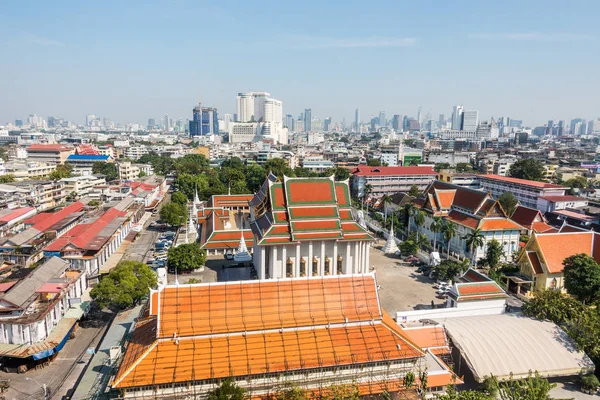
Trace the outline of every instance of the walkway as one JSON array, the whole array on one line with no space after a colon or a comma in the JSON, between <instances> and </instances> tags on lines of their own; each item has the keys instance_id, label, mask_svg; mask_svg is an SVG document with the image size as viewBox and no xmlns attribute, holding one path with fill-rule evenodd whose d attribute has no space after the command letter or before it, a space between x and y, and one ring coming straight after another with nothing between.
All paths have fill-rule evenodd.
<instances>
[{"instance_id":1,"label":"walkway","mask_svg":"<svg viewBox=\"0 0 600 400\"><path fill-rule=\"evenodd\" d=\"M134 322L141 312L142 304L132 309L121 312L114 319L105 336L77 385L71 400L96 399L101 398L113 373L109 353L111 347L116 346L122 347L127 336L132 330Z\"/></svg>"}]
</instances>

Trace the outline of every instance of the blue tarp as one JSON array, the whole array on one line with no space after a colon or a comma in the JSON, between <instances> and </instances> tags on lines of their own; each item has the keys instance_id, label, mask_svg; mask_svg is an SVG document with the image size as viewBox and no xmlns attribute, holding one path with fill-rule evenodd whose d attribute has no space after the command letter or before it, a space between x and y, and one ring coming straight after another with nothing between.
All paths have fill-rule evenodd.
<instances>
[{"instance_id":1,"label":"blue tarp","mask_svg":"<svg viewBox=\"0 0 600 400\"><path fill-rule=\"evenodd\" d=\"M32 356L33 360L40 360L48 357L54 354L55 353L57 353L63 348L70 336L75 324L69 329L69 330L65 336L57 346L53 348L42 351L37 353Z\"/></svg>"},{"instance_id":2,"label":"blue tarp","mask_svg":"<svg viewBox=\"0 0 600 400\"><path fill-rule=\"evenodd\" d=\"M67 161L106 161L110 158L109 157L108 155L69 155L67 159Z\"/></svg>"}]
</instances>

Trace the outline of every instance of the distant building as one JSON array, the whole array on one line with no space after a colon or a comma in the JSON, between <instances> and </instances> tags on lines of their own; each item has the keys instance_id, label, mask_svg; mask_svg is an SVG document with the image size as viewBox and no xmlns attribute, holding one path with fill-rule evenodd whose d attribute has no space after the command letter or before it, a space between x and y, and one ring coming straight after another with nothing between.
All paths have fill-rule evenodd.
<instances>
[{"instance_id":1,"label":"distant building","mask_svg":"<svg viewBox=\"0 0 600 400\"><path fill-rule=\"evenodd\" d=\"M307 132L311 131L312 129L312 110L310 109L305 109L304 116L304 131Z\"/></svg>"},{"instance_id":2,"label":"distant building","mask_svg":"<svg viewBox=\"0 0 600 400\"><path fill-rule=\"evenodd\" d=\"M380 111L379 116L379 123L380 127L384 127L383 128L387 127L387 121L385 111Z\"/></svg>"},{"instance_id":3,"label":"distant building","mask_svg":"<svg viewBox=\"0 0 600 400\"><path fill-rule=\"evenodd\" d=\"M463 111L463 107L458 105L453 107L452 122L451 129L454 130L463 130L462 126L463 116L462 118Z\"/></svg>"},{"instance_id":4,"label":"distant building","mask_svg":"<svg viewBox=\"0 0 600 400\"><path fill-rule=\"evenodd\" d=\"M515 178L489 174L487 175L479 175L481 187L484 191L491 193L494 198L497 198L504 193L512 193L523 206L539 209L539 198L549 196L564 196L565 192L568 188L560 185Z\"/></svg>"},{"instance_id":5,"label":"distant building","mask_svg":"<svg viewBox=\"0 0 600 400\"><path fill-rule=\"evenodd\" d=\"M219 134L217 109L212 107L202 107L200 102L193 110L193 119L189 123L190 137Z\"/></svg>"},{"instance_id":6,"label":"distant building","mask_svg":"<svg viewBox=\"0 0 600 400\"><path fill-rule=\"evenodd\" d=\"M462 130L471 131L476 131L479 123L479 111L475 110L464 110L463 113Z\"/></svg>"},{"instance_id":7,"label":"distant building","mask_svg":"<svg viewBox=\"0 0 600 400\"><path fill-rule=\"evenodd\" d=\"M360 112L358 108L355 110L354 121L354 130L355 132L359 132L360 130Z\"/></svg>"},{"instance_id":8,"label":"distant building","mask_svg":"<svg viewBox=\"0 0 600 400\"><path fill-rule=\"evenodd\" d=\"M420 190L424 190L436 177L436 172L430 167L409 166L387 167L371 167L364 165L360 165L350 173L354 176L352 190L361 199L364 195L365 186L370 184L371 190L370 194L375 198L379 198L386 194L391 195L400 192L408 192L414 184Z\"/></svg>"},{"instance_id":9,"label":"distant building","mask_svg":"<svg viewBox=\"0 0 600 400\"><path fill-rule=\"evenodd\" d=\"M70 155L74 153L74 148L61 144L33 144L27 147L28 159L30 161L35 161L56 164L64 164L64 163Z\"/></svg>"}]
</instances>

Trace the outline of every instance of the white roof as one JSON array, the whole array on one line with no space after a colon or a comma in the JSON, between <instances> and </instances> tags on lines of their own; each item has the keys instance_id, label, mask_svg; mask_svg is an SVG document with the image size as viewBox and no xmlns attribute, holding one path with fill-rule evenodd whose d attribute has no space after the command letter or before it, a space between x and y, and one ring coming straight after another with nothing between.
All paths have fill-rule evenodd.
<instances>
[{"instance_id":1,"label":"white roof","mask_svg":"<svg viewBox=\"0 0 600 400\"><path fill-rule=\"evenodd\" d=\"M537 371L543 376L567 376L579 374L582 370L593 371L594 365L588 356L576 350L574 343L562 329L552 322L540 321L514 314L503 314L450 318L443 321L446 330L454 345L458 348L477 381L482 382L486 376L494 375L499 379L508 379L511 372L516 379L527 377L530 371Z\"/></svg>"}]
</instances>

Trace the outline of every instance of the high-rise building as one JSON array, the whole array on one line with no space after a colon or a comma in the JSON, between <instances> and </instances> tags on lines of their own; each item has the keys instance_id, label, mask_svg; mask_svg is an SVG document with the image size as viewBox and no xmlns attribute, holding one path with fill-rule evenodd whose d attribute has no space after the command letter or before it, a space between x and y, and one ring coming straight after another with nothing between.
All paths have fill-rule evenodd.
<instances>
[{"instance_id":1,"label":"high-rise building","mask_svg":"<svg viewBox=\"0 0 600 400\"><path fill-rule=\"evenodd\" d=\"M379 116L379 123L380 127L384 127L384 129L387 125L387 123L385 111L380 111Z\"/></svg>"},{"instance_id":2,"label":"high-rise building","mask_svg":"<svg viewBox=\"0 0 600 400\"><path fill-rule=\"evenodd\" d=\"M93 114L88 114L90 115L86 115L86 126L89 127L92 125L92 120L93 122L96 118L97 117Z\"/></svg>"},{"instance_id":3,"label":"high-rise building","mask_svg":"<svg viewBox=\"0 0 600 400\"><path fill-rule=\"evenodd\" d=\"M305 109L304 114L304 131L307 132L311 131L312 129L312 113L311 109Z\"/></svg>"},{"instance_id":4,"label":"high-rise building","mask_svg":"<svg viewBox=\"0 0 600 400\"><path fill-rule=\"evenodd\" d=\"M445 123L446 123L445 119L445 115L443 114L439 114L438 123L438 128L440 129L444 129L445 127Z\"/></svg>"},{"instance_id":5,"label":"high-rise building","mask_svg":"<svg viewBox=\"0 0 600 400\"><path fill-rule=\"evenodd\" d=\"M148 122L147 128L149 129L153 129L156 125L155 119L151 118L150 119L149 117Z\"/></svg>"},{"instance_id":6,"label":"high-rise building","mask_svg":"<svg viewBox=\"0 0 600 400\"><path fill-rule=\"evenodd\" d=\"M421 126L425 124L422 123L424 122L423 119L422 110L422 106L419 106L418 109L417 116L417 120Z\"/></svg>"},{"instance_id":7,"label":"high-rise building","mask_svg":"<svg viewBox=\"0 0 600 400\"><path fill-rule=\"evenodd\" d=\"M473 132L477 130L478 125L479 121L478 116L479 118L479 111L475 110L464 110L463 112L462 125L461 129L465 131Z\"/></svg>"},{"instance_id":8,"label":"high-rise building","mask_svg":"<svg viewBox=\"0 0 600 400\"><path fill-rule=\"evenodd\" d=\"M355 110L354 127L355 132L359 132L360 130L360 112L358 108Z\"/></svg>"},{"instance_id":9,"label":"high-rise building","mask_svg":"<svg viewBox=\"0 0 600 400\"><path fill-rule=\"evenodd\" d=\"M293 126L293 121L294 119L292 115L291 114L287 114L285 117L284 123L284 127L286 127L291 130L292 130Z\"/></svg>"},{"instance_id":10,"label":"high-rise building","mask_svg":"<svg viewBox=\"0 0 600 400\"><path fill-rule=\"evenodd\" d=\"M462 124L463 116L462 118L463 110L463 106L458 105L453 107L452 122L451 130L461 130L462 128Z\"/></svg>"},{"instance_id":11,"label":"high-rise building","mask_svg":"<svg viewBox=\"0 0 600 400\"><path fill-rule=\"evenodd\" d=\"M329 118L325 118L323 126L323 130L327 132L329 132L332 119L330 118L332 117L327 117Z\"/></svg>"},{"instance_id":12,"label":"high-rise building","mask_svg":"<svg viewBox=\"0 0 600 400\"><path fill-rule=\"evenodd\" d=\"M23 121L19 119L16 119L15 122L15 126L20 127L24 126L23 125Z\"/></svg>"},{"instance_id":13,"label":"high-rise building","mask_svg":"<svg viewBox=\"0 0 600 400\"><path fill-rule=\"evenodd\" d=\"M255 121L254 102L254 96L252 92L247 93L238 93L237 98L237 118L236 122L251 122Z\"/></svg>"},{"instance_id":14,"label":"high-rise building","mask_svg":"<svg viewBox=\"0 0 600 400\"><path fill-rule=\"evenodd\" d=\"M394 114L392 118L392 129L397 130L395 131L400 131L403 129L402 122L402 116L398 114Z\"/></svg>"},{"instance_id":15,"label":"high-rise building","mask_svg":"<svg viewBox=\"0 0 600 400\"><path fill-rule=\"evenodd\" d=\"M172 126L171 127L171 122L170 118L168 114L166 114L164 118L163 131L168 132L171 130Z\"/></svg>"},{"instance_id":16,"label":"high-rise building","mask_svg":"<svg viewBox=\"0 0 600 400\"><path fill-rule=\"evenodd\" d=\"M265 108L267 99L269 99L270 94L266 92L252 92L254 100L254 117L255 121L260 122L266 122L265 117ZM280 121L281 123L281 118Z\"/></svg>"},{"instance_id":17,"label":"high-rise building","mask_svg":"<svg viewBox=\"0 0 600 400\"><path fill-rule=\"evenodd\" d=\"M193 110L193 119L189 123L190 137L216 134L219 132L218 123L218 116L217 109L212 107L202 107L200 102Z\"/></svg>"}]
</instances>

